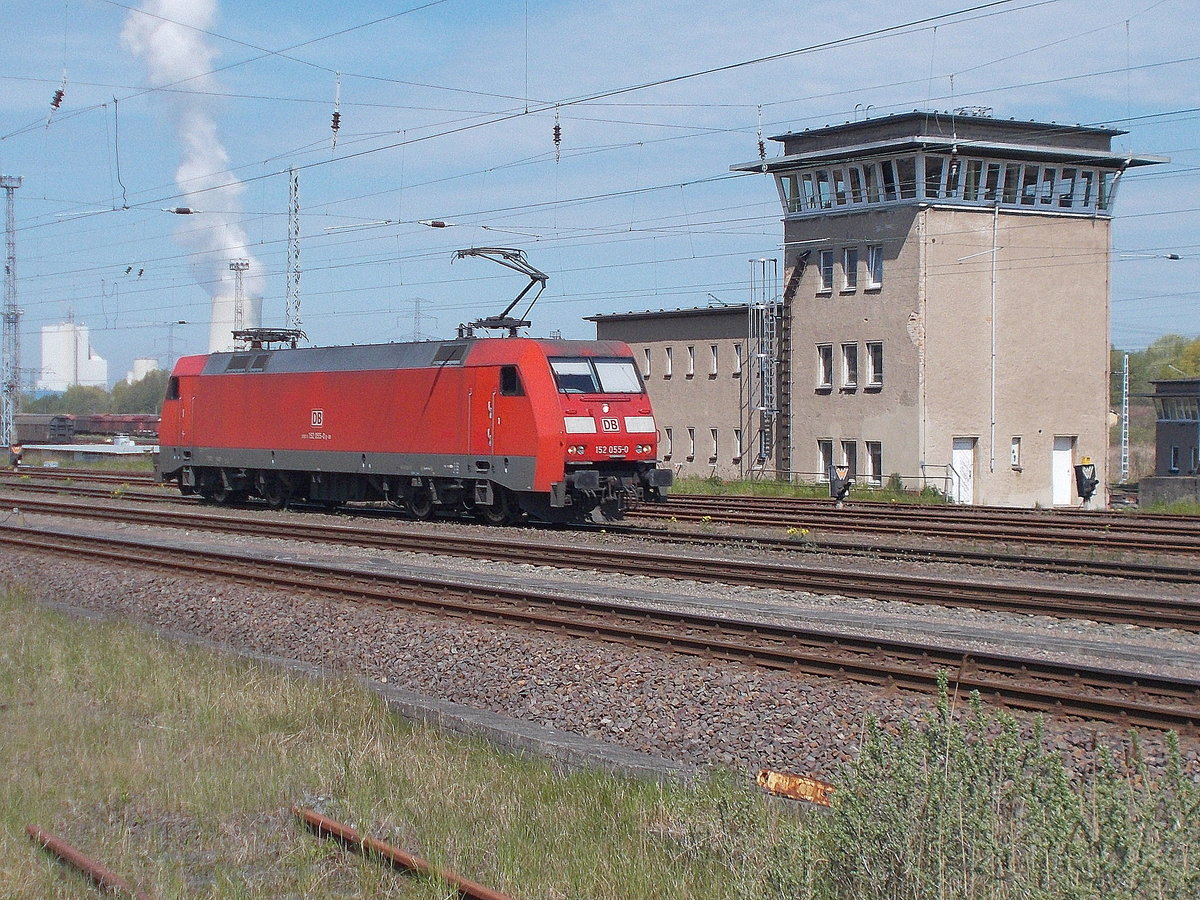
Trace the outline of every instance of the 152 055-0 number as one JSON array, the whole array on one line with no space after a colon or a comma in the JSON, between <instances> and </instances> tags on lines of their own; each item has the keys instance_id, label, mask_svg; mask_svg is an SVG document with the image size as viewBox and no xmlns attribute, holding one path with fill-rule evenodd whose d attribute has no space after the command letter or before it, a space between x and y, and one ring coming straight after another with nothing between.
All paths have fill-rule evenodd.
<instances>
[{"instance_id":1,"label":"152 055-0 number","mask_svg":"<svg viewBox=\"0 0 1200 900\"><path fill-rule=\"evenodd\" d=\"M628 445L612 445L608 446L600 445L595 448L595 452L600 454L615 455L619 455L628 454L630 449Z\"/></svg>"}]
</instances>

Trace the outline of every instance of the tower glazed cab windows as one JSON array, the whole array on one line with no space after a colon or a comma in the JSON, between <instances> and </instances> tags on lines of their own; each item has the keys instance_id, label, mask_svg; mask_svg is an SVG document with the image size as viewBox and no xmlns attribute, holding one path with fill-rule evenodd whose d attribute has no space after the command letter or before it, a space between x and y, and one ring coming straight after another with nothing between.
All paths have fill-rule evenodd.
<instances>
[{"instance_id":1,"label":"tower glazed cab windows","mask_svg":"<svg viewBox=\"0 0 1200 900\"><path fill-rule=\"evenodd\" d=\"M924 152L781 173L776 176L782 202L788 214L812 214L842 209L908 201L935 201L1031 209L1069 210L1084 213L1109 213L1112 208L1118 172L1098 166L1065 166L964 155L952 152Z\"/></svg>"}]
</instances>

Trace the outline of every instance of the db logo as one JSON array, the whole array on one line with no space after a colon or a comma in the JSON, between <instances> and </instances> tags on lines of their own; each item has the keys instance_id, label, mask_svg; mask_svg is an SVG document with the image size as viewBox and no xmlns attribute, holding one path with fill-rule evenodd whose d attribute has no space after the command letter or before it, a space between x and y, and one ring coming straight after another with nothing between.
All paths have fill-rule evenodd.
<instances>
[{"instance_id":1,"label":"db logo","mask_svg":"<svg viewBox=\"0 0 1200 900\"><path fill-rule=\"evenodd\" d=\"M323 427L323 409L313 409L311 412L311 423L312 427Z\"/></svg>"},{"instance_id":2,"label":"db logo","mask_svg":"<svg viewBox=\"0 0 1200 900\"><path fill-rule=\"evenodd\" d=\"M603 432L615 432L619 431L619 422L617 418L606 417L601 419L601 428Z\"/></svg>"}]
</instances>

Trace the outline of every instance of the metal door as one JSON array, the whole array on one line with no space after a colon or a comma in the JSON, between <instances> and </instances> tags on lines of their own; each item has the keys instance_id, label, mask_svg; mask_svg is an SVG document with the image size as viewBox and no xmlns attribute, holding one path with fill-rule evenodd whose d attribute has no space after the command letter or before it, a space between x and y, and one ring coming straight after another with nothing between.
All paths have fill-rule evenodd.
<instances>
[{"instance_id":1,"label":"metal door","mask_svg":"<svg viewBox=\"0 0 1200 900\"><path fill-rule=\"evenodd\" d=\"M1052 501L1054 506L1068 506L1074 504L1074 454L1076 438L1072 436L1055 436L1054 441L1052 459Z\"/></svg>"},{"instance_id":2,"label":"metal door","mask_svg":"<svg viewBox=\"0 0 1200 900\"><path fill-rule=\"evenodd\" d=\"M951 489L952 499L957 503L970 504L974 502L973 484L976 438L955 438L953 440L952 453Z\"/></svg>"}]
</instances>

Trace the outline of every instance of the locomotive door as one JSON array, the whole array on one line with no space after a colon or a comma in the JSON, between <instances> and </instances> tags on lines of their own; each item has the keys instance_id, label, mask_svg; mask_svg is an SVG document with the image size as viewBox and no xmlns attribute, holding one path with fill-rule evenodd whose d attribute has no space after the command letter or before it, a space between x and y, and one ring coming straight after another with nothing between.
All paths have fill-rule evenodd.
<instances>
[{"instance_id":1,"label":"locomotive door","mask_svg":"<svg viewBox=\"0 0 1200 900\"><path fill-rule=\"evenodd\" d=\"M524 393L517 366L500 366L499 381L496 389L491 392L489 403L488 453L493 457L511 455L520 448L521 426L521 404Z\"/></svg>"}]
</instances>

